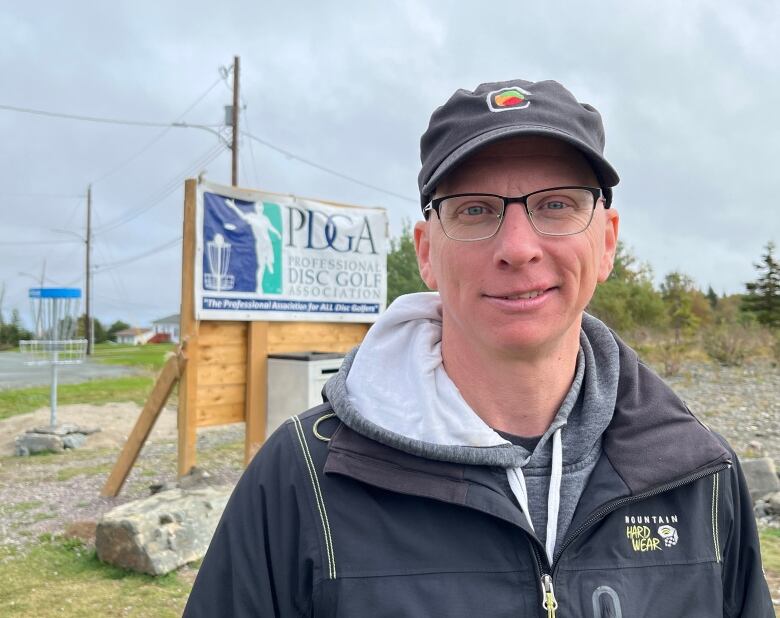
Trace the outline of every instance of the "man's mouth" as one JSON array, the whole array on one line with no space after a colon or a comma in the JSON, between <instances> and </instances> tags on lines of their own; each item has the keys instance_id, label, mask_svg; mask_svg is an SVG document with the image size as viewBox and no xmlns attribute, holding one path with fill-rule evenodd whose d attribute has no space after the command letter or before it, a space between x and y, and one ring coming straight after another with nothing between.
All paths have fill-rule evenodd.
<instances>
[{"instance_id":1,"label":"man's mouth","mask_svg":"<svg viewBox=\"0 0 780 618\"><path fill-rule=\"evenodd\" d=\"M547 290L536 290L523 293L504 296L498 297L510 300L525 299L532 299L542 294Z\"/></svg>"},{"instance_id":2,"label":"man's mouth","mask_svg":"<svg viewBox=\"0 0 780 618\"><path fill-rule=\"evenodd\" d=\"M528 300L536 298L551 290L553 288L546 288L542 289L538 289L507 294L487 295L491 297L504 300Z\"/></svg>"}]
</instances>

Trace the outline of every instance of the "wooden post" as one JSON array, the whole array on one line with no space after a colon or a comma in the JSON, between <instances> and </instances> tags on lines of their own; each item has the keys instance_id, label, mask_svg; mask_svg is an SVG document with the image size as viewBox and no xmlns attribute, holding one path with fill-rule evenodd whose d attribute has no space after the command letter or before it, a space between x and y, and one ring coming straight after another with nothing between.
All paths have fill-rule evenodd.
<instances>
[{"instance_id":1,"label":"wooden post","mask_svg":"<svg viewBox=\"0 0 780 618\"><path fill-rule=\"evenodd\" d=\"M246 400L245 407L245 444L244 463L247 465L265 440L267 424L267 386L268 322L253 321L248 324L247 346Z\"/></svg>"},{"instance_id":2,"label":"wooden post","mask_svg":"<svg viewBox=\"0 0 780 618\"><path fill-rule=\"evenodd\" d=\"M112 471L101 492L102 496L114 497L118 494L125 482L128 475L167 401L181 373L181 360L178 354L167 360L141 413Z\"/></svg>"},{"instance_id":3,"label":"wooden post","mask_svg":"<svg viewBox=\"0 0 780 618\"><path fill-rule=\"evenodd\" d=\"M197 183L196 179L187 179L185 185L182 262L182 283L180 325L180 334L184 355L188 363L188 368L184 371L180 382L178 416L178 476L185 476L196 463L197 418L196 413L197 378L198 342L199 324L195 317L194 296L194 274L196 247L196 203Z\"/></svg>"}]
</instances>

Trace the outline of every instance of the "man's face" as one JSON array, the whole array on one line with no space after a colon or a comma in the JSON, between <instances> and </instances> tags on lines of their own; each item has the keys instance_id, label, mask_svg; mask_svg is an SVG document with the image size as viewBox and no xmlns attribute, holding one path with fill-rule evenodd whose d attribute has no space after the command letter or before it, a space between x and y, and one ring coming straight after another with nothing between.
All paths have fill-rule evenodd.
<instances>
[{"instance_id":1,"label":"man's face","mask_svg":"<svg viewBox=\"0 0 780 618\"><path fill-rule=\"evenodd\" d=\"M507 207L501 228L493 238L471 242L452 240L445 235L435 214L415 225L415 241L421 275L427 286L440 292L443 308L443 343L451 352L467 354L472 351L514 357L531 357L561 349L560 344L577 345L582 312L590 300L597 282L604 281L611 271L617 238L618 216L613 209L605 210L600 202L589 227L583 232L570 236L542 236L532 228L522 204L514 202ZM467 192L480 192L511 196L524 195L534 191L561 186L598 186L594 173L579 151L558 140L538 137L525 137L506 140L485 147L452 172L437 188L436 196Z\"/></svg>"}]
</instances>

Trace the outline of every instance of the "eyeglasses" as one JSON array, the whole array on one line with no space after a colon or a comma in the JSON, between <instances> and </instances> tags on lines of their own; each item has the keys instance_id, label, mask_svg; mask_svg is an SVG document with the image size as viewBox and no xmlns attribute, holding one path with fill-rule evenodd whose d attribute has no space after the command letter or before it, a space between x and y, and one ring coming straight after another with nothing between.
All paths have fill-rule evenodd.
<instances>
[{"instance_id":1,"label":"eyeglasses","mask_svg":"<svg viewBox=\"0 0 780 618\"><path fill-rule=\"evenodd\" d=\"M568 186L541 190L517 197L509 197L492 194L462 193L435 198L424 207L423 212L426 219L430 211L436 212L444 232L450 239L462 241L475 241L490 238L498 232L504 219L507 206L511 203L522 203L532 227L541 235L562 236L578 234L589 226L599 199L602 195L601 189L592 187Z\"/></svg>"}]
</instances>

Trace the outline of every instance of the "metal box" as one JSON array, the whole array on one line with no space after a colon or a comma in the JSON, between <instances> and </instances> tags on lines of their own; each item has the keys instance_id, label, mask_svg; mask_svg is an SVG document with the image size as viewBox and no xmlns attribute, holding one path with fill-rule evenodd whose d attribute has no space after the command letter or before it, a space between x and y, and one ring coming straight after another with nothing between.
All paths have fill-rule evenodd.
<instances>
[{"instance_id":1,"label":"metal box","mask_svg":"<svg viewBox=\"0 0 780 618\"><path fill-rule=\"evenodd\" d=\"M305 352L269 355L268 364L267 435L271 434L288 418L322 403L321 391L326 381L338 371L343 359L343 354L311 351Z\"/></svg>"}]
</instances>

